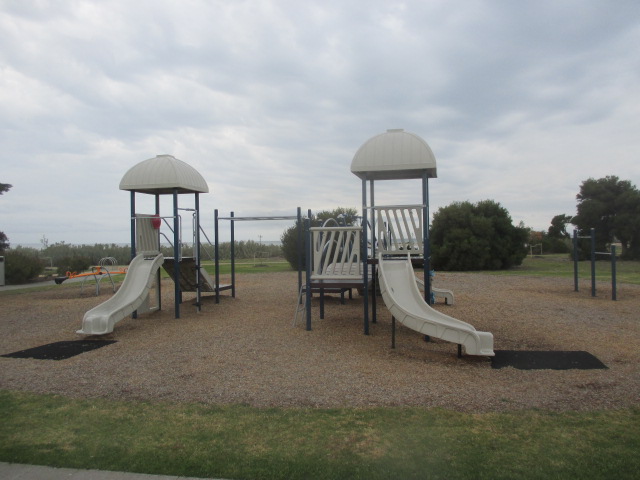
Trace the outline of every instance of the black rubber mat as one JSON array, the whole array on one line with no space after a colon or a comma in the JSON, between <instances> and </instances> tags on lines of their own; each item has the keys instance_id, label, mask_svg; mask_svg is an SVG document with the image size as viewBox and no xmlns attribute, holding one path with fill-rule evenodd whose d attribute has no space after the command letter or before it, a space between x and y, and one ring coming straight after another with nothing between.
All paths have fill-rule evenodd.
<instances>
[{"instance_id":1,"label":"black rubber mat","mask_svg":"<svg viewBox=\"0 0 640 480\"><path fill-rule=\"evenodd\" d=\"M97 349L116 342L115 340L80 340L76 341L61 341L8 354L2 355L2 357L21 358L29 358L45 360L61 360L69 358L85 352Z\"/></svg>"},{"instance_id":2,"label":"black rubber mat","mask_svg":"<svg viewBox=\"0 0 640 480\"><path fill-rule=\"evenodd\" d=\"M492 368L496 369L508 367L512 367L523 370L544 369L560 370L577 369L605 369L609 368L593 355L585 351L525 351L503 350L495 350L495 356L491 358Z\"/></svg>"}]
</instances>

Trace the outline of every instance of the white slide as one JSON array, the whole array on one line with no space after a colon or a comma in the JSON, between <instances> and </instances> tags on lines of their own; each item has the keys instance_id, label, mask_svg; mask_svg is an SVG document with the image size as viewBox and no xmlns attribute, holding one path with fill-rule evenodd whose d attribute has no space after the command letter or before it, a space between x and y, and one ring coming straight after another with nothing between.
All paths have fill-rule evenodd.
<instances>
[{"instance_id":1,"label":"white slide","mask_svg":"<svg viewBox=\"0 0 640 480\"><path fill-rule=\"evenodd\" d=\"M115 324L138 309L145 301L155 281L155 275L164 260L163 254L159 254L154 257L146 257L142 254L136 256L129 265L124 281L116 294L101 304L86 312L83 319L82 328L75 333L90 335L100 335L109 333L113 331Z\"/></svg>"},{"instance_id":2,"label":"white slide","mask_svg":"<svg viewBox=\"0 0 640 480\"><path fill-rule=\"evenodd\" d=\"M410 260L386 260L380 254L378 268L380 288L384 302L394 318L404 325L422 334L452 342L464 346L468 355L494 356L493 345L493 335L488 332L478 332L472 325L444 314L430 307L421 295L417 285L416 278Z\"/></svg>"}]
</instances>

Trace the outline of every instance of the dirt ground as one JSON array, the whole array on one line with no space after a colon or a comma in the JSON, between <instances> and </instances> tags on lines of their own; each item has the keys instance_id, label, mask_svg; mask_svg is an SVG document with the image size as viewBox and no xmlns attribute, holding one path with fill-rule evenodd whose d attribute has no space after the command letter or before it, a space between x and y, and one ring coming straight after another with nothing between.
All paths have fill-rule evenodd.
<instances>
[{"instance_id":1,"label":"dirt ground","mask_svg":"<svg viewBox=\"0 0 640 480\"><path fill-rule=\"evenodd\" d=\"M563 279L438 272L434 285L455 291L455 305L436 304L437 309L494 335L494 350L587 351L604 363L608 369L580 370L519 370L515 368L492 369L489 357L457 356L457 345L438 340L427 342L416 332L399 326L395 349L391 349L391 318L380 297L377 304L378 322L371 325L370 335L364 336L362 298L356 294L342 306L338 296L327 297L325 319L319 320L318 300L314 298L312 331L305 331L303 320L292 326L297 296L297 275L289 272L239 275L236 299L224 292L218 305L208 296L199 314L193 304L194 294L185 293L179 320L174 318L173 284L163 282L163 310L134 319L126 318L117 324L113 333L98 338L117 340L113 344L60 361L0 357L0 388L83 398L96 397L116 399L223 404L245 404L260 407L340 407L407 406L441 407L458 411L483 412L538 408L557 411L621 408L640 405L640 285L618 285L618 301L610 301L610 286L598 284L598 297L591 298L589 284L581 285L581 292L574 292L572 280ZM0 355L60 341L87 338L76 333L86 311L109 298L114 292L103 285L99 297L92 288L64 285L43 291L8 292L0 296Z\"/></svg>"}]
</instances>

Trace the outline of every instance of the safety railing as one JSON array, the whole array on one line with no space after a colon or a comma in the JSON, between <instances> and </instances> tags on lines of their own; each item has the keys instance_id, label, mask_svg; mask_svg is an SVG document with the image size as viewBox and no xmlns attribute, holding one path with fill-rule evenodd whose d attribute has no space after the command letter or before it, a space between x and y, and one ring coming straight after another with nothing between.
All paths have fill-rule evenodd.
<instances>
[{"instance_id":1,"label":"safety railing","mask_svg":"<svg viewBox=\"0 0 640 480\"><path fill-rule=\"evenodd\" d=\"M381 206L375 207L376 217L377 245L377 251L386 254L402 254L421 255L424 253L423 228L423 205L405 205L401 206Z\"/></svg>"},{"instance_id":2,"label":"safety railing","mask_svg":"<svg viewBox=\"0 0 640 480\"><path fill-rule=\"evenodd\" d=\"M312 271L311 278L315 280L322 279L326 280L357 279L362 278L361 249L361 227L347 227L332 226L328 227L310 227L312 238Z\"/></svg>"}]
</instances>

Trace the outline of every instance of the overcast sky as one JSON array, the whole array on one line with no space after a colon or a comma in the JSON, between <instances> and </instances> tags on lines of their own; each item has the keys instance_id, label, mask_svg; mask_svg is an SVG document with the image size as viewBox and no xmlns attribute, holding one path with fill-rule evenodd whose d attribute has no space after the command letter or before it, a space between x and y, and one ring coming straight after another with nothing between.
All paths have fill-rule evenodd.
<instances>
[{"instance_id":1,"label":"overcast sky","mask_svg":"<svg viewBox=\"0 0 640 480\"><path fill-rule=\"evenodd\" d=\"M39 243L43 236L51 243L125 243L129 241L129 192L119 191L119 182L131 166L160 154L170 154L199 170L211 192L200 197L203 224L213 238L213 209L225 216L294 215L298 205L305 211L361 206L361 182L349 169L354 154L366 140L391 128L403 128L426 139L437 159L438 178L429 181L431 213L455 201L493 199L508 209L514 222L545 231L553 215L574 213L581 181L614 174L640 187L640 3L636 0L522 1L260 0L100 0L0 0L0 181L14 186L0 198L0 227L13 246ZM377 204L420 203L420 180L376 184ZM240 224L236 239L275 240L290 222ZM192 195L180 197L181 206L192 206Z\"/></svg>"}]
</instances>

